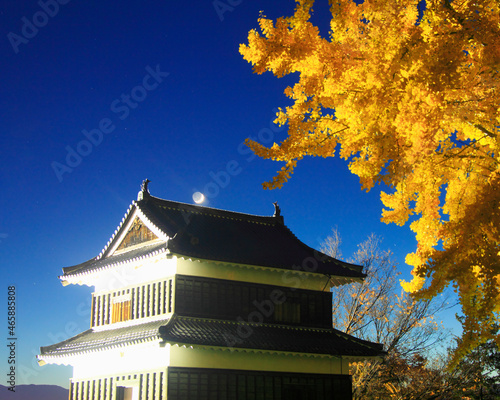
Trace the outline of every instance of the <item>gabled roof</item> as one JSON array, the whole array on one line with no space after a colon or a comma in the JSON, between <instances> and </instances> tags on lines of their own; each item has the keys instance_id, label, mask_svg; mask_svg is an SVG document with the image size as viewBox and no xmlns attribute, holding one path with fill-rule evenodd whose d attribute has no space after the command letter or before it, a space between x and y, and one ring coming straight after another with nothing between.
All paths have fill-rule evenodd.
<instances>
[{"instance_id":1,"label":"gabled roof","mask_svg":"<svg viewBox=\"0 0 500 400\"><path fill-rule=\"evenodd\" d=\"M295 269L353 279L363 278L362 267L337 260L315 250L301 242L286 226L281 215L271 216L259 216L164 200L151 196L146 192L142 192L141 199L132 204L115 233L101 253L93 259L75 266L64 268L62 279L75 274L92 271L121 262L125 259L149 254L151 248L146 248L117 254L113 253L125 236L134 218L139 218L157 237L165 241L165 250L169 253L182 257L230 263L290 270Z\"/></svg>"},{"instance_id":2,"label":"gabled roof","mask_svg":"<svg viewBox=\"0 0 500 400\"><path fill-rule=\"evenodd\" d=\"M222 320L213 320L180 316L175 314L168 320L161 320L128 327L99 331L88 330L74 337L54 345L41 348L40 360L52 358L71 356L85 353L132 345L155 340L160 340L168 344L190 347L214 347L222 350L227 349L255 350L354 357L379 357L385 355L382 345L358 339L334 329L292 327L283 325L260 324ZM244 330L245 334L241 336L240 331Z\"/></svg>"}]
</instances>

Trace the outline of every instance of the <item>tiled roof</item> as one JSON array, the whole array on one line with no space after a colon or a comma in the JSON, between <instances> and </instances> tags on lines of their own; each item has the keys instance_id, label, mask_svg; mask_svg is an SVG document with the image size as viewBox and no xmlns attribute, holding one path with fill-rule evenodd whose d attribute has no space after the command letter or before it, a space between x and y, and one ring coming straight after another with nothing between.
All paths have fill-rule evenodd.
<instances>
[{"instance_id":1,"label":"tiled roof","mask_svg":"<svg viewBox=\"0 0 500 400\"><path fill-rule=\"evenodd\" d=\"M136 208L138 214L149 221L162 236L168 238L166 246L171 253L183 257L239 264L286 269L297 269L326 274L337 277L354 278L361 278L365 276L361 271L361 267L328 257L304 244L286 227L281 216L259 216L170 201L145 195L143 199L135 202L129 211L128 218ZM108 256L107 254L120 238L120 234L115 233L103 252L96 258L75 266L63 268L64 276L95 270L117 263L125 262L128 258L145 256L161 249L161 244L116 255ZM123 223L118 230L125 229Z\"/></svg>"},{"instance_id":2,"label":"tiled roof","mask_svg":"<svg viewBox=\"0 0 500 400\"><path fill-rule=\"evenodd\" d=\"M210 346L241 349L248 349L330 355L361 357L381 356L384 354L382 345L358 339L334 329L312 328L295 327L282 325L261 324L221 320L210 320L197 318L174 316L167 325L160 328L161 337L168 342L186 345Z\"/></svg>"},{"instance_id":3,"label":"tiled roof","mask_svg":"<svg viewBox=\"0 0 500 400\"><path fill-rule=\"evenodd\" d=\"M172 253L195 258L285 269L301 268L304 261L307 268L314 268L313 259L317 261L317 266L313 272L349 277L365 277L361 272L361 267L341 262L318 252L301 242L284 224L282 218L269 216L258 216L174 202L146 196L142 201L136 203L146 216L171 238L168 243L168 248ZM319 256L326 261L318 261Z\"/></svg>"},{"instance_id":4,"label":"tiled roof","mask_svg":"<svg viewBox=\"0 0 500 400\"><path fill-rule=\"evenodd\" d=\"M104 258L95 258L77 265L63 268L64 276L76 275L82 272L89 271L95 271L115 265L131 262L137 260L155 256L156 255L166 251L166 245L165 241L160 243L156 242L150 245L147 245L119 254Z\"/></svg>"},{"instance_id":5,"label":"tiled roof","mask_svg":"<svg viewBox=\"0 0 500 400\"><path fill-rule=\"evenodd\" d=\"M162 320L133 326L101 331L88 330L74 337L60 343L41 348L41 357L48 356L65 356L85 352L101 350L154 340L161 338L165 343L190 346L206 346L224 348L244 349L328 355L363 357L374 357L383 355L383 350L381 345L361 340L342 333L334 329L292 327L281 325L239 323L235 321L202 319L174 315L170 320Z\"/></svg>"},{"instance_id":6,"label":"tiled roof","mask_svg":"<svg viewBox=\"0 0 500 400\"><path fill-rule=\"evenodd\" d=\"M57 356L74 354L124 346L159 339L159 328L167 323L167 319L153 322L107 330L99 330L97 331L90 329L62 342L52 345L40 348L41 356Z\"/></svg>"}]
</instances>

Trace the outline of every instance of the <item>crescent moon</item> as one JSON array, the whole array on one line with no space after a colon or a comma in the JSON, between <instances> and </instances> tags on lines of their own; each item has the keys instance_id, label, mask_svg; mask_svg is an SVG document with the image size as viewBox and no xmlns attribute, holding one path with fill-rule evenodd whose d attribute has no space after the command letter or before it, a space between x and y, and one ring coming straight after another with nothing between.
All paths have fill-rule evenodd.
<instances>
[{"instance_id":1,"label":"crescent moon","mask_svg":"<svg viewBox=\"0 0 500 400\"><path fill-rule=\"evenodd\" d=\"M197 204L200 204L204 202L205 201L205 197L203 193L199 192L195 192L192 197L194 202Z\"/></svg>"}]
</instances>

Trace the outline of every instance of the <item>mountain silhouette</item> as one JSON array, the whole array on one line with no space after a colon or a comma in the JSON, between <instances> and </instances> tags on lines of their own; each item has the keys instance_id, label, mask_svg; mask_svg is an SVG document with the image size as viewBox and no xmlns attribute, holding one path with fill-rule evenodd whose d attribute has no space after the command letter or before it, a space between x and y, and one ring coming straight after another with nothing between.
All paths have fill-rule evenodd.
<instances>
[{"instance_id":1,"label":"mountain silhouette","mask_svg":"<svg viewBox=\"0 0 500 400\"><path fill-rule=\"evenodd\" d=\"M69 391L67 389L54 385L30 385L15 385L15 392L8 393L8 387L0 384L0 398L5 399L11 398L17 400L67 400ZM13 394L10 397L6 394Z\"/></svg>"}]
</instances>

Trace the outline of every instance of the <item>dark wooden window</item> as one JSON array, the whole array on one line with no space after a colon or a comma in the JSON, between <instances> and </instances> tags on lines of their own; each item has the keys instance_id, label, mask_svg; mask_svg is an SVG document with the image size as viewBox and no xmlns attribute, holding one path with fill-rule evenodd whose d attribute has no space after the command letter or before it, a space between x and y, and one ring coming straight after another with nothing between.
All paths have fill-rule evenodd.
<instances>
[{"instance_id":1,"label":"dark wooden window","mask_svg":"<svg viewBox=\"0 0 500 400\"><path fill-rule=\"evenodd\" d=\"M198 277L179 275L176 278L175 297L175 312L181 315L210 318L229 319L233 320L240 317L246 320L257 311L266 323L288 324L305 326L324 327L331 327L332 322L331 307L331 292L321 292L275 286Z\"/></svg>"},{"instance_id":2,"label":"dark wooden window","mask_svg":"<svg viewBox=\"0 0 500 400\"><path fill-rule=\"evenodd\" d=\"M219 400L351 400L351 380L349 375L308 374L214 369L186 368L170 367L168 371L168 400L175 400L187 399L192 400L206 400L210 399Z\"/></svg>"},{"instance_id":3,"label":"dark wooden window","mask_svg":"<svg viewBox=\"0 0 500 400\"><path fill-rule=\"evenodd\" d=\"M286 302L284 303L275 305L275 319L274 317L275 322L298 324L301 322L301 315L300 311L301 311L300 303Z\"/></svg>"}]
</instances>

